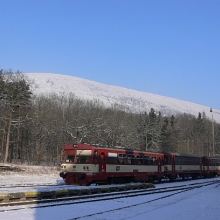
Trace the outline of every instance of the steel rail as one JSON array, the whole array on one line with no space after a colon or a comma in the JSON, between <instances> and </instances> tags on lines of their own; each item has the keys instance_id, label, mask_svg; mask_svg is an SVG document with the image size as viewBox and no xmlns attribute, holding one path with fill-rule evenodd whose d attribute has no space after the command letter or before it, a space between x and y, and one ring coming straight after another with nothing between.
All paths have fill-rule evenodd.
<instances>
[{"instance_id":1,"label":"steel rail","mask_svg":"<svg viewBox=\"0 0 220 220\"><path fill-rule=\"evenodd\" d=\"M200 188L206 186L216 184L213 182L209 184L207 184L201 185L188 187L187 189L187 186L184 190L184 188L181 190L176 190L175 192L168 195L162 196L158 198L153 199L143 202L130 205L121 207L108 210L102 211L98 211L100 212L85 215L76 217L69 219L70 220L77 220L87 218L93 217L97 215L102 215L106 213L117 211L134 207L139 206L145 204L151 203L155 201L163 199L188 191L198 188ZM164 191L164 193L166 192L168 191Z\"/></svg>"},{"instance_id":2,"label":"steel rail","mask_svg":"<svg viewBox=\"0 0 220 220\"><path fill-rule=\"evenodd\" d=\"M18 210L28 208L41 208L57 206L69 205L76 204L101 201L116 199L132 197L147 195L163 193L171 192L175 192L171 195L173 195L190 190L197 188L214 184L219 184L220 180L216 180L214 181L210 181L201 183L197 183L180 186L173 186L161 188L148 189L142 189L123 191L113 192L109 193L95 194L66 197L62 198L50 199L39 200L27 201L23 201L6 203L2 203L1 202L0 207L7 206L7 211L6 209L2 210L0 210L0 212ZM18 208L8 209L9 206L18 206ZM21 207L22 206L26 206L28 205L37 205L39 206ZM164 198L167 197L166 195Z\"/></svg>"}]
</instances>

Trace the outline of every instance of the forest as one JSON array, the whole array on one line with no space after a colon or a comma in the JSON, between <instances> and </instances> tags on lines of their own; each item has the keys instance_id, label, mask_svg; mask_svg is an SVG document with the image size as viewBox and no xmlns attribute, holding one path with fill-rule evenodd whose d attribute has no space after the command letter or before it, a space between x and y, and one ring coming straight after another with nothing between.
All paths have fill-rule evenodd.
<instances>
[{"instance_id":1,"label":"forest","mask_svg":"<svg viewBox=\"0 0 220 220\"><path fill-rule=\"evenodd\" d=\"M22 72L9 70L0 70L0 162L5 163L40 165L52 165L59 164L61 160L62 145L69 143L87 143L107 147L113 147L118 146L135 150L155 152L170 152L184 154L215 156L220 156L220 125L214 121L209 120L203 112L198 112L198 117L188 114L162 116L161 112L156 112L153 108L148 112L141 112L137 114L122 109L113 104L111 108L106 108L102 103L95 101L82 100L76 97L73 92L67 95L52 94L35 96L33 91L34 83L29 81Z\"/></svg>"}]
</instances>

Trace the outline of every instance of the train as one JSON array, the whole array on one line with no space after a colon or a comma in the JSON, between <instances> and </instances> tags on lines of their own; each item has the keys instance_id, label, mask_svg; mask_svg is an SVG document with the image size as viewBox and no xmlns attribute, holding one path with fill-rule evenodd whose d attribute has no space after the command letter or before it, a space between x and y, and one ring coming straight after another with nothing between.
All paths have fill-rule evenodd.
<instances>
[{"instance_id":1,"label":"train","mask_svg":"<svg viewBox=\"0 0 220 220\"><path fill-rule=\"evenodd\" d=\"M93 184L108 184L136 182L150 182L159 181L166 179L173 180L179 178L186 179L184 178L212 177L220 175L220 158L203 156L197 156L173 153L159 153L138 151L119 147L111 148L107 148L89 144L81 143L77 144L67 144L63 146L62 155L62 160L60 176L66 184L87 186Z\"/></svg>"}]
</instances>

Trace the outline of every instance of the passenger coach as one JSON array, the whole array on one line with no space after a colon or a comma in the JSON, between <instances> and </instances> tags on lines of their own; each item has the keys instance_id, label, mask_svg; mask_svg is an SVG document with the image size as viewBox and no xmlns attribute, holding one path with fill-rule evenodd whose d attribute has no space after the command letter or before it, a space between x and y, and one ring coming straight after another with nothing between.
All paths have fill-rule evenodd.
<instances>
[{"instance_id":1,"label":"passenger coach","mask_svg":"<svg viewBox=\"0 0 220 220\"><path fill-rule=\"evenodd\" d=\"M113 183L139 181L146 181L161 180L164 176L164 154L160 153L151 153L131 150L127 149L123 149L103 148L94 146L87 144L77 144L79 145L68 144L63 147L63 159L64 163L61 165L62 171L60 175L64 180L66 184L89 185L92 183L96 183L100 184L105 183Z\"/></svg>"},{"instance_id":2,"label":"passenger coach","mask_svg":"<svg viewBox=\"0 0 220 220\"><path fill-rule=\"evenodd\" d=\"M203 157L203 176L208 177L213 177L217 175L218 177L220 174L220 160L219 158L209 157Z\"/></svg>"},{"instance_id":3,"label":"passenger coach","mask_svg":"<svg viewBox=\"0 0 220 220\"><path fill-rule=\"evenodd\" d=\"M194 156L181 154L175 154L165 153L164 156L164 172L165 177L169 178L170 180L175 179L178 177L180 177L184 179L189 177L196 178L203 175L202 166L202 157L198 156Z\"/></svg>"},{"instance_id":4,"label":"passenger coach","mask_svg":"<svg viewBox=\"0 0 220 220\"><path fill-rule=\"evenodd\" d=\"M68 144L63 147L63 163L61 166L62 171L60 175L64 180L66 184L89 185L92 183L101 184L119 183L130 182L142 182L158 180L159 181L164 178L168 178L171 180L181 177L183 179L190 177L192 178L203 177L214 177L220 175L220 158L208 157L169 153L156 153L137 151L121 148L109 148L99 147L87 144L80 144L76 145L72 144Z\"/></svg>"}]
</instances>

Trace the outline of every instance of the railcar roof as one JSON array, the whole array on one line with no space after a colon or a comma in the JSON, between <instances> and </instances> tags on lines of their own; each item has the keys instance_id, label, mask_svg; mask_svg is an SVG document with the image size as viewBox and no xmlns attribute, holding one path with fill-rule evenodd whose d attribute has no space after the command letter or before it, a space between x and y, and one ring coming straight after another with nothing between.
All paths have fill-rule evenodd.
<instances>
[{"instance_id":1,"label":"railcar roof","mask_svg":"<svg viewBox=\"0 0 220 220\"><path fill-rule=\"evenodd\" d=\"M73 148L77 149L79 147L87 148L89 149L96 148L105 150L109 150L121 152L125 152L125 151L129 153L143 153L156 154L163 155L163 153L159 152L152 152L142 151L126 148L118 146L112 147L108 147L92 144L80 143L78 144L68 144L64 145L64 148L69 150L70 149L75 149Z\"/></svg>"},{"instance_id":2,"label":"railcar roof","mask_svg":"<svg viewBox=\"0 0 220 220\"><path fill-rule=\"evenodd\" d=\"M191 157L196 158L194 157L198 158L202 158L202 156L194 155L185 154L171 153L165 153L163 154L169 155L180 156L187 157Z\"/></svg>"}]
</instances>

